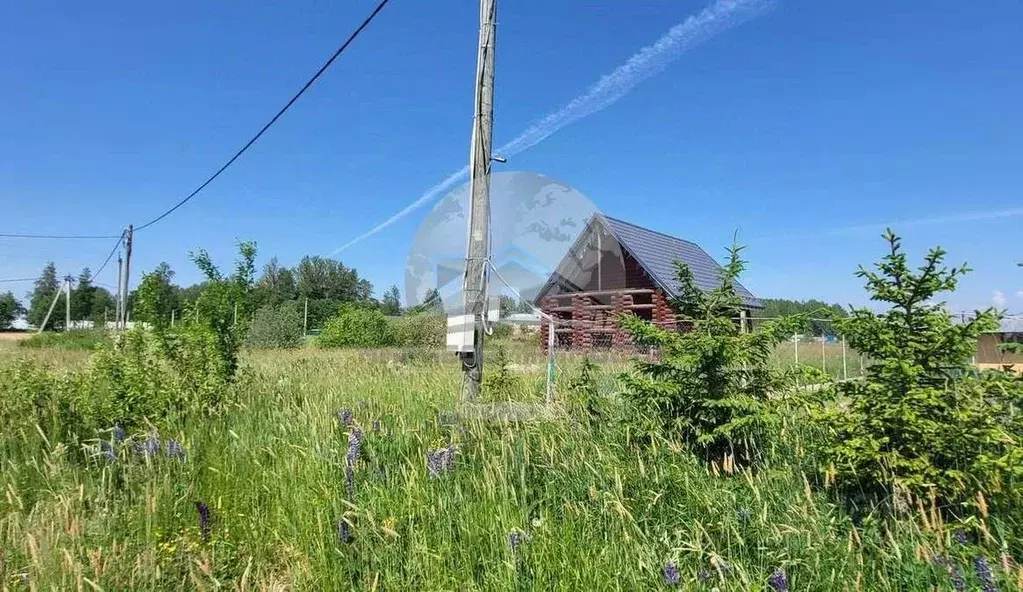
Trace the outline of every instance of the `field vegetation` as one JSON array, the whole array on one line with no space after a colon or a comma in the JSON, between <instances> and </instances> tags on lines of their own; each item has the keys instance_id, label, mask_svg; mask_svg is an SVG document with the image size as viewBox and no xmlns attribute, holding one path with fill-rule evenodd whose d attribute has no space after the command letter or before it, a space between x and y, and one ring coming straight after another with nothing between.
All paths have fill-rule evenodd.
<instances>
[{"instance_id":1,"label":"field vegetation","mask_svg":"<svg viewBox=\"0 0 1023 592\"><path fill-rule=\"evenodd\" d=\"M919 272L909 266L894 235L877 269L860 272L882 311L854 310L840 323L853 348L868 355L863 378L835 383L817 371L777 362L773 347L810 320L798 315L742 333L731 321L737 304L733 286L744 265L736 249L716 291L695 290L684 267L677 269L684 296L675 306L693 331L676 336L631 318L630 331L660 354L633 359L560 355L553 404L544 403L546 368L535 342L508 338L489 341L483 402L464 404L458 362L420 334L424 323L397 324L377 310L345 308L337 325L372 332L380 341L294 347L262 303L252 301L254 245L242 244L234 272L224 275L201 251L195 258L208 280L181 321L110 337L89 350L32 349L0 342L0 582L7 589L83 589L650 590L846 590L1023 589L1019 480L1021 379L1007 374L973 372L967 361L975 335L996 320L994 311L980 311L968 325L953 325L935 303L966 270L944 268L942 251L932 251ZM543 411L497 422L479 409L511 403ZM161 291L140 289L140 307L161 311ZM272 336L255 347L253 332Z\"/></svg>"}]
</instances>

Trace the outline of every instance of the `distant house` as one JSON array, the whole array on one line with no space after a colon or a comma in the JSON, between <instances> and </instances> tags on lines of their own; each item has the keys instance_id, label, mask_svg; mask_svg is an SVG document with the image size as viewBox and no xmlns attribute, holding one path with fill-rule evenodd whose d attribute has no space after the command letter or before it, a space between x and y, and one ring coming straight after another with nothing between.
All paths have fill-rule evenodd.
<instances>
[{"instance_id":1,"label":"distant house","mask_svg":"<svg viewBox=\"0 0 1023 592\"><path fill-rule=\"evenodd\" d=\"M671 330L679 329L670 300L679 296L674 264L676 260L688 264L698 288L710 290L720 285L721 266L697 244L599 214L592 217L578 239L534 299L535 304L555 320L556 347L582 350L618 348L632 346L631 338L620 327L616 315L627 311ZM745 305L744 315L763 308L763 304L746 288L737 283L736 288ZM541 325L542 343L546 346L550 324L545 321Z\"/></svg>"},{"instance_id":2,"label":"distant house","mask_svg":"<svg viewBox=\"0 0 1023 592\"><path fill-rule=\"evenodd\" d=\"M1023 372L1023 355L1009 353L1002 350L1002 345L1008 343L1016 343L1023 344L1023 317L1011 319L1004 319L997 330L981 334L978 341L976 360L978 367L988 369L1003 369Z\"/></svg>"}]
</instances>

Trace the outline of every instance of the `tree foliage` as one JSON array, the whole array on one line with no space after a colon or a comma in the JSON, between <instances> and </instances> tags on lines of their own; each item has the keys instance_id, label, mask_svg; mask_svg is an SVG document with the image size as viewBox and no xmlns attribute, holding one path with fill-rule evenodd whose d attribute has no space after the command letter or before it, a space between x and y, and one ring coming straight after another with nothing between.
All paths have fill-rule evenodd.
<instances>
[{"instance_id":1,"label":"tree foliage","mask_svg":"<svg viewBox=\"0 0 1023 592\"><path fill-rule=\"evenodd\" d=\"M234 377L238 366L238 356L243 340L249 317L248 298L254 282L256 247L255 242L238 242L239 253L234 271L230 276L225 276L212 261L207 251L201 249L190 256L206 278L206 285L197 298L190 313L190 322L207 329L210 335L200 338L212 340L222 360L221 371L228 380Z\"/></svg>"},{"instance_id":2,"label":"tree foliage","mask_svg":"<svg viewBox=\"0 0 1023 592\"><path fill-rule=\"evenodd\" d=\"M1023 432L1023 420L1017 411L1023 404L1021 382L1006 374L976 374L971 364L979 333L996 328L999 319L995 310L978 311L964 322L955 322L937 298L941 293L954 291L960 278L970 270L965 266L945 268L945 250L933 248L916 271L910 267L899 238L889 230L884 236L889 250L873 271L861 267L856 274L864 280L871 299L887 306L881 313L860 307L837 324L851 346L869 359L865 379L837 384L838 405L824 409L821 417L831 436L824 453L831 472L841 486L881 496L900 488L924 495L935 489L944 500L961 500L986 487L998 489L1023 475L1023 450L1017 441Z\"/></svg>"},{"instance_id":3,"label":"tree foliage","mask_svg":"<svg viewBox=\"0 0 1023 592\"><path fill-rule=\"evenodd\" d=\"M143 274L142 279L137 290L133 309L134 320L145 322L156 328L161 330L169 326L173 312L179 308L177 291L172 283L174 273L166 262L162 262L152 272Z\"/></svg>"},{"instance_id":4,"label":"tree foliage","mask_svg":"<svg viewBox=\"0 0 1023 592\"><path fill-rule=\"evenodd\" d=\"M17 299L12 292L9 291L4 293L0 294L0 330L11 328L15 320L25 313L25 309Z\"/></svg>"},{"instance_id":5,"label":"tree foliage","mask_svg":"<svg viewBox=\"0 0 1023 592\"><path fill-rule=\"evenodd\" d=\"M349 304L344 304L338 314L328 320L317 340L317 344L321 347L329 348L346 347L361 347L366 348L386 346L391 344L391 334L387 318L380 310L365 308L359 308Z\"/></svg>"},{"instance_id":6,"label":"tree foliage","mask_svg":"<svg viewBox=\"0 0 1023 592\"><path fill-rule=\"evenodd\" d=\"M776 298L761 299L765 307L757 315L768 318L778 318L799 315L808 318L808 332L813 336L835 335L835 328L832 319L847 317L847 311L839 304L829 304L816 299L802 300L792 300Z\"/></svg>"},{"instance_id":7,"label":"tree foliage","mask_svg":"<svg viewBox=\"0 0 1023 592\"><path fill-rule=\"evenodd\" d=\"M381 302L381 310L385 315L392 316L400 315L402 311L400 291L397 285L392 285L384 295Z\"/></svg>"},{"instance_id":8,"label":"tree foliage","mask_svg":"<svg viewBox=\"0 0 1023 592\"><path fill-rule=\"evenodd\" d=\"M30 296L30 301L27 316L28 323L33 326L40 327L44 321L54 299L61 289L54 262L49 262L43 269L39 277L35 282L33 291ZM56 329L63 326L64 315L53 314L44 329Z\"/></svg>"},{"instance_id":9,"label":"tree foliage","mask_svg":"<svg viewBox=\"0 0 1023 592\"><path fill-rule=\"evenodd\" d=\"M776 421L770 396L784 393L791 383L790 375L774 368L769 361L774 347L797 331L804 321L798 316L763 323L745 332L737 321L744 303L734 287L745 268L738 246L732 246L728 263L721 270L719 286L705 293L697 287L692 272L685 263L675 262L680 296L673 302L679 322L685 327L681 332L670 331L630 315L622 317L623 325L639 343L656 348L660 359L636 362L638 372L624 376L625 393L643 414L708 458L717 458L728 452L738 460L755 461L762 449L768 426Z\"/></svg>"},{"instance_id":10,"label":"tree foliage","mask_svg":"<svg viewBox=\"0 0 1023 592\"><path fill-rule=\"evenodd\" d=\"M250 348L263 349L284 349L300 347L304 341L304 337L302 325L302 314L294 300L274 305L267 305L260 308L254 313L245 338L245 345Z\"/></svg>"}]
</instances>

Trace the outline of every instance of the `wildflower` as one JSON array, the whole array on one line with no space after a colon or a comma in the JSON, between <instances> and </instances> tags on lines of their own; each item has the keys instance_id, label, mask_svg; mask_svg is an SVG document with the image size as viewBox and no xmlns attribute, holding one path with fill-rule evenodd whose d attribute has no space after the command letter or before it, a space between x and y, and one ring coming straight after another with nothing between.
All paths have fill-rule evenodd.
<instances>
[{"instance_id":1,"label":"wildflower","mask_svg":"<svg viewBox=\"0 0 1023 592\"><path fill-rule=\"evenodd\" d=\"M205 542L209 541L211 533L211 516L209 507L203 501L196 501L195 504L199 519L199 527L202 541Z\"/></svg>"},{"instance_id":2,"label":"wildflower","mask_svg":"<svg viewBox=\"0 0 1023 592\"><path fill-rule=\"evenodd\" d=\"M778 569L769 577L768 582L772 589L776 592L788 592L789 586L787 575L782 569Z\"/></svg>"},{"instance_id":3,"label":"wildflower","mask_svg":"<svg viewBox=\"0 0 1023 592\"><path fill-rule=\"evenodd\" d=\"M950 566L950 577L953 587L956 592L965 592L966 589L964 576L959 566L954 564Z\"/></svg>"},{"instance_id":4,"label":"wildflower","mask_svg":"<svg viewBox=\"0 0 1023 592\"><path fill-rule=\"evenodd\" d=\"M709 570L705 569L701 569L697 575L697 579L701 582L706 582L710 580L711 574Z\"/></svg>"},{"instance_id":5,"label":"wildflower","mask_svg":"<svg viewBox=\"0 0 1023 592\"><path fill-rule=\"evenodd\" d=\"M175 439L169 439L166 443L165 452L168 457L176 459L183 462L186 457L186 452L183 446Z\"/></svg>"},{"instance_id":6,"label":"wildflower","mask_svg":"<svg viewBox=\"0 0 1023 592\"><path fill-rule=\"evenodd\" d=\"M667 585L678 585L680 581L680 575L677 566L674 562L666 562L663 567L663 574L664 580Z\"/></svg>"},{"instance_id":7,"label":"wildflower","mask_svg":"<svg viewBox=\"0 0 1023 592\"><path fill-rule=\"evenodd\" d=\"M381 423L379 419L375 419L372 423L372 429L373 433L380 433L381 429Z\"/></svg>"},{"instance_id":8,"label":"wildflower","mask_svg":"<svg viewBox=\"0 0 1023 592\"><path fill-rule=\"evenodd\" d=\"M742 522L747 522L751 517L751 512L749 508L743 507L738 509L736 513L738 518Z\"/></svg>"},{"instance_id":9,"label":"wildflower","mask_svg":"<svg viewBox=\"0 0 1023 592\"><path fill-rule=\"evenodd\" d=\"M113 427L112 432L112 436L116 442L123 442L126 438L126 433L123 427L118 423Z\"/></svg>"},{"instance_id":10,"label":"wildflower","mask_svg":"<svg viewBox=\"0 0 1023 592\"><path fill-rule=\"evenodd\" d=\"M974 567L977 575L981 582L983 592L995 592L996 590L994 579L990 565L986 557L979 556L974 559Z\"/></svg>"},{"instance_id":11,"label":"wildflower","mask_svg":"<svg viewBox=\"0 0 1023 592\"><path fill-rule=\"evenodd\" d=\"M347 493L349 499L354 499L354 467L359 457L363 438L362 430L356 426L349 434L349 446L346 454L345 473L345 484Z\"/></svg>"},{"instance_id":12,"label":"wildflower","mask_svg":"<svg viewBox=\"0 0 1023 592\"><path fill-rule=\"evenodd\" d=\"M136 443L135 448L136 453L148 457L157 455L162 447L158 433L154 431L142 442Z\"/></svg>"},{"instance_id":13,"label":"wildflower","mask_svg":"<svg viewBox=\"0 0 1023 592\"><path fill-rule=\"evenodd\" d=\"M930 556L930 560L933 565L938 566L945 566L947 562L947 558L943 554L937 553L932 553Z\"/></svg>"},{"instance_id":14,"label":"wildflower","mask_svg":"<svg viewBox=\"0 0 1023 592\"><path fill-rule=\"evenodd\" d=\"M345 407L338 411L335 415L340 424L344 427L351 425L352 421L352 412L350 408Z\"/></svg>"},{"instance_id":15,"label":"wildflower","mask_svg":"<svg viewBox=\"0 0 1023 592\"><path fill-rule=\"evenodd\" d=\"M101 453L106 457L107 461L112 463L116 461L118 457L117 453L112 443L103 439L100 443Z\"/></svg>"},{"instance_id":16,"label":"wildflower","mask_svg":"<svg viewBox=\"0 0 1023 592\"><path fill-rule=\"evenodd\" d=\"M968 541L968 537L965 531L961 530L957 530L954 534L953 537L956 541L961 544L966 544Z\"/></svg>"},{"instance_id":17,"label":"wildflower","mask_svg":"<svg viewBox=\"0 0 1023 592\"><path fill-rule=\"evenodd\" d=\"M443 449L438 450L432 450L427 452L427 467L430 478L439 478L443 469L442 465L443 461L441 456Z\"/></svg>"},{"instance_id":18,"label":"wildflower","mask_svg":"<svg viewBox=\"0 0 1023 592\"><path fill-rule=\"evenodd\" d=\"M524 535L521 531L515 530L511 530L508 536L509 546L513 552L517 552L519 547L524 539Z\"/></svg>"},{"instance_id":19,"label":"wildflower","mask_svg":"<svg viewBox=\"0 0 1023 592\"><path fill-rule=\"evenodd\" d=\"M338 534L338 540L343 544L350 544L352 536L351 538L350 526L346 519L342 517L338 522L337 530Z\"/></svg>"},{"instance_id":20,"label":"wildflower","mask_svg":"<svg viewBox=\"0 0 1023 592\"><path fill-rule=\"evenodd\" d=\"M359 458L363 439L363 433L361 429L355 426L349 434L348 439L348 448L346 458L348 465L354 465Z\"/></svg>"},{"instance_id":21,"label":"wildflower","mask_svg":"<svg viewBox=\"0 0 1023 592\"><path fill-rule=\"evenodd\" d=\"M444 473L453 470L454 466L456 451L454 444L452 442L446 447L433 450L427 452L427 466L430 478L438 478Z\"/></svg>"}]
</instances>

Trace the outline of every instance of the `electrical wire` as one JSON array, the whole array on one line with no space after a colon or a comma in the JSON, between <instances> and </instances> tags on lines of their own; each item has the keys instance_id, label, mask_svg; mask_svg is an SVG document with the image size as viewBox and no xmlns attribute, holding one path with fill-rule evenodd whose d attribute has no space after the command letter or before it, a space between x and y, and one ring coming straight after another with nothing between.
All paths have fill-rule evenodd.
<instances>
[{"instance_id":1,"label":"electrical wire","mask_svg":"<svg viewBox=\"0 0 1023 592\"><path fill-rule=\"evenodd\" d=\"M118 239L104 261L96 272L90 274L89 282L91 282L103 271L119 248L122 244L126 232L122 232L121 236Z\"/></svg>"},{"instance_id":2,"label":"electrical wire","mask_svg":"<svg viewBox=\"0 0 1023 592\"><path fill-rule=\"evenodd\" d=\"M144 224L135 228L136 231L143 230L155 224L185 204L198 194L227 169L259 139L305 92L332 64L348 47L372 21L383 8L388 4L390 0L381 0L376 7L333 54L301 88L260 130L220 168L188 195L170 208Z\"/></svg>"},{"instance_id":3,"label":"electrical wire","mask_svg":"<svg viewBox=\"0 0 1023 592\"><path fill-rule=\"evenodd\" d=\"M0 233L0 238L38 239L84 239L88 240L97 239L113 239L119 237L116 235L54 235L32 234Z\"/></svg>"},{"instance_id":4,"label":"electrical wire","mask_svg":"<svg viewBox=\"0 0 1023 592\"><path fill-rule=\"evenodd\" d=\"M0 279L0 283L12 283L23 282L34 281L38 278L11 278L9 279Z\"/></svg>"}]
</instances>

